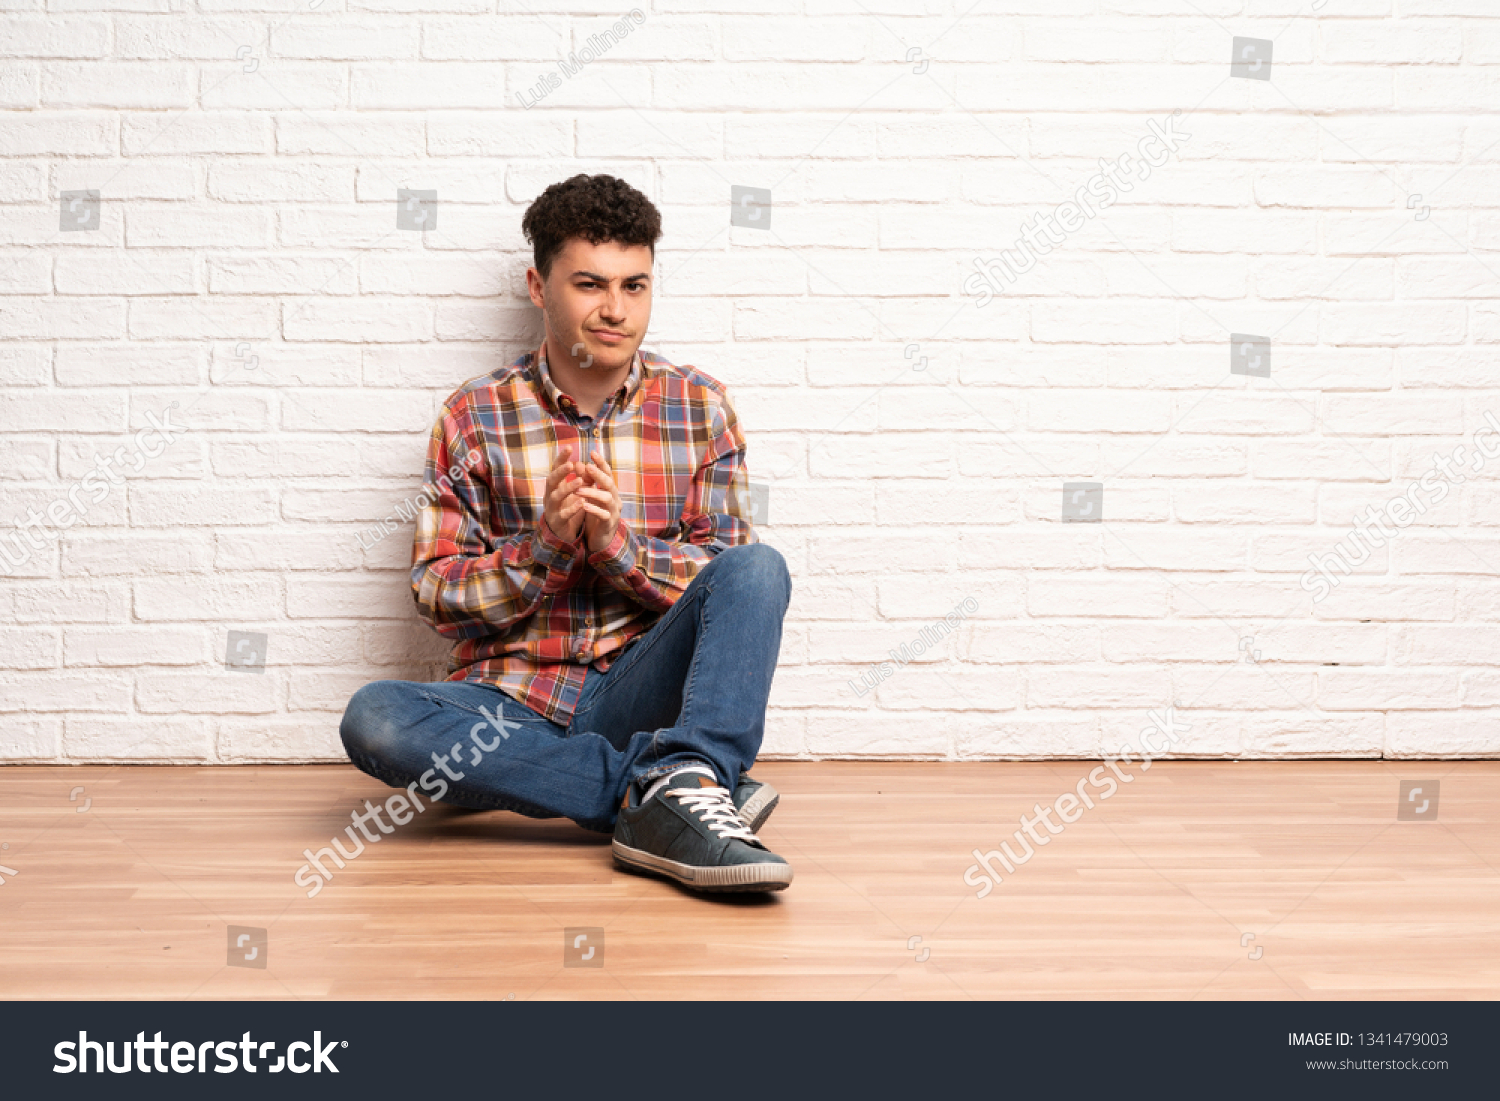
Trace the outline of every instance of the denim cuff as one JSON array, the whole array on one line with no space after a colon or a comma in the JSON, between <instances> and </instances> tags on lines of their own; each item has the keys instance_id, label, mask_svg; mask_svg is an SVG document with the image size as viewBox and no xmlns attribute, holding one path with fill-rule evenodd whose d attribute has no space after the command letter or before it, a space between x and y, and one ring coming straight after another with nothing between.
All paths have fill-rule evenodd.
<instances>
[{"instance_id":1,"label":"denim cuff","mask_svg":"<svg viewBox=\"0 0 1500 1101\"><path fill-rule=\"evenodd\" d=\"M707 760L686 755L681 759L655 765L635 775L632 782L646 785L674 772L690 766L699 766L707 768L714 773L716 781L722 782L714 765ZM733 785L728 789L733 792Z\"/></svg>"}]
</instances>

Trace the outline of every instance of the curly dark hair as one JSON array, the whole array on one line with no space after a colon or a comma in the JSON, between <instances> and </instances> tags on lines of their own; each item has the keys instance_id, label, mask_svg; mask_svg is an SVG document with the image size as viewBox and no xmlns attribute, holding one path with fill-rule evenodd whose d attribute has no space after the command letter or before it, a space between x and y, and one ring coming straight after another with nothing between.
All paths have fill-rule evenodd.
<instances>
[{"instance_id":1,"label":"curly dark hair","mask_svg":"<svg viewBox=\"0 0 1500 1101\"><path fill-rule=\"evenodd\" d=\"M606 174L590 175L580 174L549 186L534 200L523 217L522 228L527 240L533 244L535 266L544 279L548 276L553 261L569 238L580 237L593 244L611 241L626 245L647 245L654 254L655 244L662 234L660 212L645 195L622 180Z\"/></svg>"}]
</instances>

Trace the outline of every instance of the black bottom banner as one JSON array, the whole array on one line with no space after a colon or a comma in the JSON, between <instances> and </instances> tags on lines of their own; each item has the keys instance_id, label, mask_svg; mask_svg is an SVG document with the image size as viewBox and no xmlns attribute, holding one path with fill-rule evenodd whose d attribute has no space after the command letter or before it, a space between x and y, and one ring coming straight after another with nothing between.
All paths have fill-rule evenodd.
<instances>
[{"instance_id":1,"label":"black bottom banner","mask_svg":"<svg viewBox=\"0 0 1500 1101\"><path fill-rule=\"evenodd\" d=\"M498 1097L658 1096L679 1086L711 1096L940 1097L971 1090L986 1098L1037 1089L1039 1096L1070 1098L1089 1090L1150 1090L1162 1097L1331 1097L1493 1096L1494 1074L1483 1069L1500 1028L1500 1009L1491 1002L1309 1003L1037 1002L1033 1003L637 1002L138 1002L0 1002L0 1095L8 1098L133 1097L172 1098L424 1097L456 1090L492 1092Z\"/></svg>"}]
</instances>

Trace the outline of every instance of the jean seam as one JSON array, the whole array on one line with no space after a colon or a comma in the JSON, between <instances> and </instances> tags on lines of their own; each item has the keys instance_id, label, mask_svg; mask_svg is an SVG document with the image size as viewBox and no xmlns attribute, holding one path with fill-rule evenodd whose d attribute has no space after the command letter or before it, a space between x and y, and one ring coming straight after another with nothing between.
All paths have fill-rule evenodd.
<instances>
[{"instance_id":1,"label":"jean seam","mask_svg":"<svg viewBox=\"0 0 1500 1101\"><path fill-rule=\"evenodd\" d=\"M451 706L477 716L484 717L484 713L477 708L452 699L447 697L434 694L425 690L419 689L416 694L429 701L439 706ZM502 701L498 710L503 718L504 710L504 704ZM503 699L510 699L504 692L497 692ZM465 683L481 684L483 682L460 682Z\"/></svg>"},{"instance_id":2,"label":"jean seam","mask_svg":"<svg viewBox=\"0 0 1500 1101\"><path fill-rule=\"evenodd\" d=\"M708 606L706 602L700 605L697 637L692 659L684 678L682 703L677 722L681 723L682 716L688 713L692 707L694 681L704 649L704 640L709 628L709 619Z\"/></svg>"},{"instance_id":3,"label":"jean seam","mask_svg":"<svg viewBox=\"0 0 1500 1101\"><path fill-rule=\"evenodd\" d=\"M629 656L633 659L634 664L626 670L633 669L634 665L646 660L649 653L659 639L650 637L663 620L685 604L680 601L642 634L645 636L642 641ZM605 681L590 699L586 710L594 708L610 689L614 683L606 677ZM687 603L697 602L701 604L701 595L706 592L711 593L711 578L704 578L704 583ZM688 614L684 608L683 615ZM578 715L575 711L575 720Z\"/></svg>"},{"instance_id":4,"label":"jean seam","mask_svg":"<svg viewBox=\"0 0 1500 1101\"><path fill-rule=\"evenodd\" d=\"M707 604L702 602L698 610L699 620L699 628L692 661L684 678L683 691L683 703L680 711L677 725L681 725L681 716L689 710L692 700L692 687L694 678L703 650L703 638L709 623ZM636 780L651 780L670 773L681 766L657 763L637 775ZM662 755L657 747L660 731L653 731L650 751L659 761ZM707 760L700 755L698 759L710 764ZM705 584L704 591L712 591ZM676 752L688 752L685 750L677 750Z\"/></svg>"}]
</instances>

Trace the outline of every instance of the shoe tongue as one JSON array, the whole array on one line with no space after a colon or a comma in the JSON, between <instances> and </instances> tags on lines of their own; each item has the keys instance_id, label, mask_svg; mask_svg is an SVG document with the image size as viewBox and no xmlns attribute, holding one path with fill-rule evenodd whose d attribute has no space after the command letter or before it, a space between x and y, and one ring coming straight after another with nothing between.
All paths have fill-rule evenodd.
<instances>
[{"instance_id":1,"label":"shoe tongue","mask_svg":"<svg viewBox=\"0 0 1500 1101\"><path fill-rule=\"evenodd\" d=\"M671 776L668 786L673 789L686 788L694 789L719 787L717 780L714 776L694 770L692 771L680 771Z\"/></svg>"}]
</instances>

